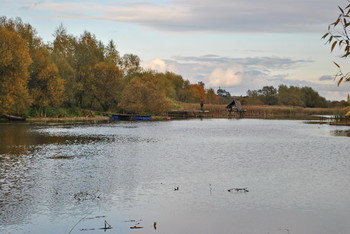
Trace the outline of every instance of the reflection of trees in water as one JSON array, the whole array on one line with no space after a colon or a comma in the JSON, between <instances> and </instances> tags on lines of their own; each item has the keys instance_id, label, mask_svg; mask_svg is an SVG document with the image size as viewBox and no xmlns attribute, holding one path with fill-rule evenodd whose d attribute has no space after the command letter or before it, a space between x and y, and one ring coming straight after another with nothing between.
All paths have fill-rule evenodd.
<instances>
[{"instance_id":1,"label":"reflection of trees in water","mask_svg":"<svg viewBox=\"0 0 350 234\"><path fill-rule=\"evenodd\" d=\"M110 206L116 195L119 205L123 203L123 207L129 206L134 202L137 191L137 182L142 175L138 171L138 155L142 150L143 143L151 140L143 139L129 135L114 135L109 137L89 136L82 136L52 135L32 130L36 126L26 125L12 125L0 125L0 189L0 225L10 225L23 224L30 219L31 215L40 212L39 207L46 207L49 211L49 216L55 218L61 215L89 213L100 206ZM96 199L92 201L77 201L73 196L79 192L98 193L102 195L100 199Z\"/></svg>"},{"instance_id":2,"label":"reflection of trees in water","mask_svg":"<svg viewBox=\"0 0 350 234\"><path fill-rule=\"evenodd\" d=\"M51 202L56 206L63 203L68 200L61 196L60 191L70 189L69 185L71 181L67 180L60 181L59 174L65 175L69 171L75 171L80 165L69 166L68 169L64 167L65 163L69 165L71 160L60 160L50 159L49 156L58 156L63 145L89 144L101 140L100 138L92 137L81 138L70 136L52 136L33 131L33 126L25 124L2 124L0 127L0 225L12 225L24 223L27 218L32 214L36 212L36 207L42 203ZM75 180L73 185L80 184L79 180ZM68 151L67 154L72 154L77 153ZM51 186L52 183L57 183L57 185ZM80 176L84 177L84 174Z\"/></svg>"},{"instance_id":3,"label":"reflection of trees in water","mask_svg":"<svg viewBox=\"0 0 350 234\"><path fill-rule=\"evenodd\" d=\"M102 140L102 137L84 137L51 135L42 133L36 131L32 131L33 127L29 125L23 124L7 124L9 125L3 124L5 125L0 125L0 143L0 154L17 155L22 155L26 154L30 151L35 150L37 146L51 144L60 144L58 145L67 144L85 144Z\"/></svg>"},{"instance_id":4,"label":"reflection of trees in water","mask_svg":"<svg viewBox=\"0 0 350 234\"><path fill-rule=\"evenodd\" d=\"M336 136L350 137L350 130L333 130L335 131L331 131L331 135Z\"/></svg>"},{"instance_id":5,"label":"reflection of trees in water","mask_svg":"<svg viewBox=\"0 0 350 234\"><path fill-rule=\"evenodd\" d=\"M27 126L19 124L18 125L2 124L0 127L1 131L0 132L0 224L5 225L20 223L24 220L31 209L33 209L32 202L32 197L30 191L29 192L30 186L28 186L31 182L30 178L27 173L27 169L30 163L30 157L19 157L28 151L30 145L31 137L28 136L27 130Z\"/></svg>"}]
</instances>

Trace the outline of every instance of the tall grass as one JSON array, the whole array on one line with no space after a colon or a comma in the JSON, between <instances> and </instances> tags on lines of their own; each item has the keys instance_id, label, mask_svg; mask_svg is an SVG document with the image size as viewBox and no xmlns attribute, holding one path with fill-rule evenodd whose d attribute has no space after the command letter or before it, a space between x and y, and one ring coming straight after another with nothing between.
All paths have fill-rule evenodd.
<instances>
[{"instance_id":1,"label":"tall grass","mask_svg":"<svg viewBox=\"0 0 350 234\"><path fill-rule=\"evenodd\" d=\"M299 117L317 115L321 115L344 116L347 111L343 108L308 108L288 106L279 106L257 105L253 105L251 106L242 106L246 111L244 116L247 117L265 118L282 117ZM225 105L221 104L205 104L203 109L210 112L209 116L218 117L228 116L228 112ZM178 105L178 110L200 110L200 105L192 103L182 103Z\"/></svg>"}]
</instances>

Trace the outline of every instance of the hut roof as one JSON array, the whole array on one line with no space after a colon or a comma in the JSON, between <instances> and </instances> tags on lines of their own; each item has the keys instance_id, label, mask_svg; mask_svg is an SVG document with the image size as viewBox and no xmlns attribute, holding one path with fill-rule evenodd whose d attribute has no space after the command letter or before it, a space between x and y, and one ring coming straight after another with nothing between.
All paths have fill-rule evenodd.
<instances>
[{"instance_id":1,"label":"hut roof","mask_svg":"<svg viewBox=\"0 0 350 234\"><path fill-rule=\"evenodd\" d=\"M233 100L225 107L228 108L232 108L234 106L236 110L236 111L240 112L244 112L245 110L243 108L242 104L240 102L238 97L233 97Z\"/></svg>"}]
</instances>

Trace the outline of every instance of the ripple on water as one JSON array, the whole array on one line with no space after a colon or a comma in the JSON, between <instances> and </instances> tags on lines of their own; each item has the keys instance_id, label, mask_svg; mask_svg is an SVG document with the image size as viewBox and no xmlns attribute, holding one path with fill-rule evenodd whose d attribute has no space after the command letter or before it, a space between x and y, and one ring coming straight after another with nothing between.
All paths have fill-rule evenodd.
<instances>
[{"instance_id":1,"label":"ripple on water","mask_svg":"<svg viewBox=\"0 0 350 234\"><path fill-rule=\"evenodd\" d=\"M129 226L123 221L133 219L142 219L143 230L137 230L142 233L151 233L154 220L158 223L158 230L164 233L232 233L236 231L246 233L281 233L287 229L292 233L346 233L348 222L344 218L350 216L350 203L348 197L350 190L350 163L348 137L340 137L347 129L339 126L307 125L301 121L257 120L199 120L141 123L122 123L91 125L71 125L0 127L0 142L7 142L0 147L0 229L14 233L26 232L41 233L62 233L72 228L83 216L93 217L104 216L108 223L123 233L130 233ZM75 230L101 227L98 219L81 221ZM249 193L227 192L234 187L248 187Z\"/></svg>"}]
</instances>

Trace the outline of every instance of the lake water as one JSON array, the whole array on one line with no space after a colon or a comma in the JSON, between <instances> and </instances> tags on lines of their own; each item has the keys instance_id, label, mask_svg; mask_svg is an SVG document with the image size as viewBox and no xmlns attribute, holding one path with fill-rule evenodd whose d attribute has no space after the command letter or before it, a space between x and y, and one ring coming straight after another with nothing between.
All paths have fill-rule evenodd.
<instances>
[{"instance_id":1,"label":"lake water","mask_svg":"<svg viewBox=\"0 0 350 234\"><path fill-rule=\"evenodd\" d=\"M121 122L94 124L0 124L0 233L104 233L110 233L229 234L234 233L241 234L314 234L350 234L350 128L346 127L315 124L307 124L303 121L291 120L218 119L201 120L192 120L153 122ZM227 191L233 188L247 188L248 192ZM105 221L113 228L108 230L99 229L105 227ZM135 226L144 228L138 229L129 229Z\"/></svg>"}]
</instances>

